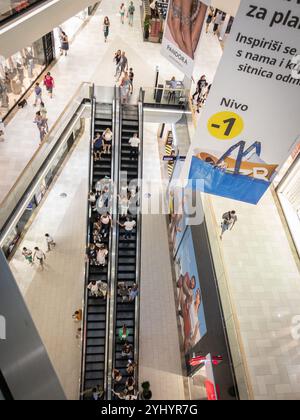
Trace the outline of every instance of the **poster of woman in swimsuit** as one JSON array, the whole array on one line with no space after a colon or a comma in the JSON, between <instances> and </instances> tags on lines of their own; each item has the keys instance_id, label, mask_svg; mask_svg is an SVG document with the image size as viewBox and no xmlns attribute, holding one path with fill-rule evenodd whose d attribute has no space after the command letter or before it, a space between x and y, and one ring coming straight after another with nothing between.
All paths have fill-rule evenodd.
<instances>
[{"instance_id":1,"label":"poster of woman in swimsuit","mask_svg":"<svg viewBox=\"0 0 300 420\"><path fill-rule=\"evenodd\" d=\"M179 313L184 345L184 353L186 354L192 351L197 344L207 332L206 323L198 270L191 232L191 228L188 228L185 233L183 240L179 248L176 258L176 270L178 301L178 313Z\"/></svg>"},{"instance_id":2,"label":"poster of woman in swimsuit","mask_svg":"<svg viewBox=\"0 0 300 420\"><path fill-rule=\"evenodd\" d=\"M167 22L163 39L162 54L188 77L192 77L196 52L199 42L205 20L207 9L212 0L170 0L169 3Z\"/></svg>"}]
</instances>

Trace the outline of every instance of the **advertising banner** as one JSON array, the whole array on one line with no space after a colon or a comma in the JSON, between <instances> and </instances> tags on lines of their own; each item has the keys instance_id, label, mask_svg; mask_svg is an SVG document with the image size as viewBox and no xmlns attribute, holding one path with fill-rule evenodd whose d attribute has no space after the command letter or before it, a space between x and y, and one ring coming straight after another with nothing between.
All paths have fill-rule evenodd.
<instances>
[{"instance_id":1,"label":"advertising banner","mask_svg":"<svg viewBox=\"0 0 300 420\"><path fill-rule=\"evenodd\" d=\"M178 251L176 258L177 289L178 295L179 306L178 310L180 315L184 345L184 352L186 354L193 350L194 348L207 332L200 282L192 236L190 227L188 228L185 233L184 237Z\"/></svg>"},{"instance_id":2,"label":"advertising banner","mask_svg":"<svg viewBox=\"0 0 300 420\"><path fill-rule=\"evenodd\" d=\"M196 188L204 192L254 204L258 203L275 178L280 168L300 140L299 108L300 104L300 78L296 77L297 57L300 53L299 35L300 31L300 3L296 0L242 0L230 37L227 42L224 53L205 108L199 121L195 137L188 156L185 174L191 180L198 180Z\"/></svg>"},{"instance_id":3,"label":"advertising banner","mask_svg":"<svg viewBox=\"0 0 300 420\"><path fill-rule=\"evenodd\" d=\"M168 59L172 63L188 77L192 77L193 73L195 57L205 20L207 9L211 2L211 0L169 0L169 7L165 31L162 46L162 55Z\"/></svg>"}]
</instances>

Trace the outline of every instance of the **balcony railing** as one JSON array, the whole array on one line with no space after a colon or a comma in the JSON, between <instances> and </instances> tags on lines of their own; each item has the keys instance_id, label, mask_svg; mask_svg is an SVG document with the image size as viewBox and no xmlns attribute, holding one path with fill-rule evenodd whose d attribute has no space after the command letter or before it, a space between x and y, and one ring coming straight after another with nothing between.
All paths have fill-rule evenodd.
<instances>
[{"instance_id":1,"label":"balcony railing","mask_svg":"<svg viewBox=\"0 0 300 420\"><path fill-rule=\"evenodd\" d=\"M16 182L0 204L0 231L2 230L10 216L14 211L18 205L18 204L30 186L42 165L53 149L61 137L65 129L80 106L85 99L91 99L93 84L85 82L81 84L56 122L25 168L21 173Z\"/></svg>"},{"instance_id":2,"label":"balcony railing","mask_svg":"<svg viewBox=\"0 0 300 420\"><path fill-rule=\"evenodd\" d=\"M190 102L189 104L190 91L186 89L173 89L158 86L157 88L146 88L148 87L142 89L142 97L145 107L166 108L178 109L183 110L190 111Z\"/></svg>"}]
</instances>

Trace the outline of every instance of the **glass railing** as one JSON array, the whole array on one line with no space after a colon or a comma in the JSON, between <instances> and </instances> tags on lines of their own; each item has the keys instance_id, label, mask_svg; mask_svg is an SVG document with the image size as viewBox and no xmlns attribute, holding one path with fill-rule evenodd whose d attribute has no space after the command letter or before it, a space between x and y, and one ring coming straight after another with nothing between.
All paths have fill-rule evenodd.
<instances>
[{"instance_id":1,"label":"glass railing","mask_svg":"<svg viewBox=\"0 0 300 420\"><path fill-rule=\"evenodd\" d=\"M93 86L91 83L83 82L77 90L46 137L33 156L30 161L22 172L13 186L0 205L0 232L28 189L45 161L59 140L64 131L79 107L85 99L91 99L93 95Z\"/></svg>"},{"instance_id":2,"label":"glass railing","mask_svg":"<svg viewBox=\"0 0 300 420\"><path fill-rule=\"evenodd\" d=\"M165 87L149 88L145 87L147 88L143 88L143 98L144 106L149 106L159 108L171 108L183 110L190 110L190 91L186 89L172 89Z\"/></svg>"},{"instance_id":3,"label":"glass railing","mask_svg":"<svg viewBox=\"0 0 300 420\"><path fill-rule=\"evenodd\" d=\"M0 24L6 23L8 21L17 16L22 14L32 8L47 1L48 0L0 0Z\"/></svg>"}]
</instances>

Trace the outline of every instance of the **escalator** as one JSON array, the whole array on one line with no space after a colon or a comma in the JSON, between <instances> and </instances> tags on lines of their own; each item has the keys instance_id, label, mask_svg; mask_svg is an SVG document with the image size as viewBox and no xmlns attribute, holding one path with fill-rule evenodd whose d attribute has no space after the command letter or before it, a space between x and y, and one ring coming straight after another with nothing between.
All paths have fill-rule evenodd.
<instances>
[{"instance_id":1,"label":"escalator","mask_svg":"<svg viewBox=\"0 0 300 420\"><path fill-rule=\"evenodd\" d=\"M99 386L105 390L106 361L107 341L106 335L107 329L107 299L92 297L90 291L86 291L85 318L85 345L83 359L83 363L82 392ZM95 107L94 116L94 138L98 133L102 134L108 128L113 129L113 106L110 104L103 104L97 103ZM112 179L112 153L102 155L101 160L93 162L91 172L91 182L94 187L96 182L106 177ZM93 281L98 281L100 280L109 286L109 277L110 263L103 268L93 264L90 259L86 277L86 287ZM93 224L99 216L98 212L90 210L89 229L89 244L93 243ZM102 239L102 243L106 245L110 255L111 241L111 232L107 237Z\"/></svg>"},{"instance_id":2,"label":"escalator","mask_svg":"<svg viewBox=\"0 0 300 420\"><path fill-rule=\"evenodd\" d=\"M116 393L123 391L128 377L126 368L128 363L128 359L134 360L134 355L136 352L136 301L129 302L128 298L123 299L120 293L120 286L129 289L140 282L137 277L139 260L137 251L138 244L138 232L139 228L138 217L134 203L129 208L129 214L134 221L138 224L132 233L131 239L124 239L124 229L119 227L117 229L116 277L115 292L116 297L115 306L115 330L113 360L113 368L119 370L122 375L122 381L115 383L113 388ZM138 191L139 187L138 182L140 161L137 156L131 159L129 140L135 133L139 133L139 115L138 106L123 105L121 112L121 140L120 163L119 194L126 189L125 185L127 185L129 191ZM132 347L132 357L123 357L122 352L123 344L119 337L119 332L125 324L129 333L127 339L128 344ZM121 225L124 222L124 218L120 218Z\"/></svg>"}]
</instances>

